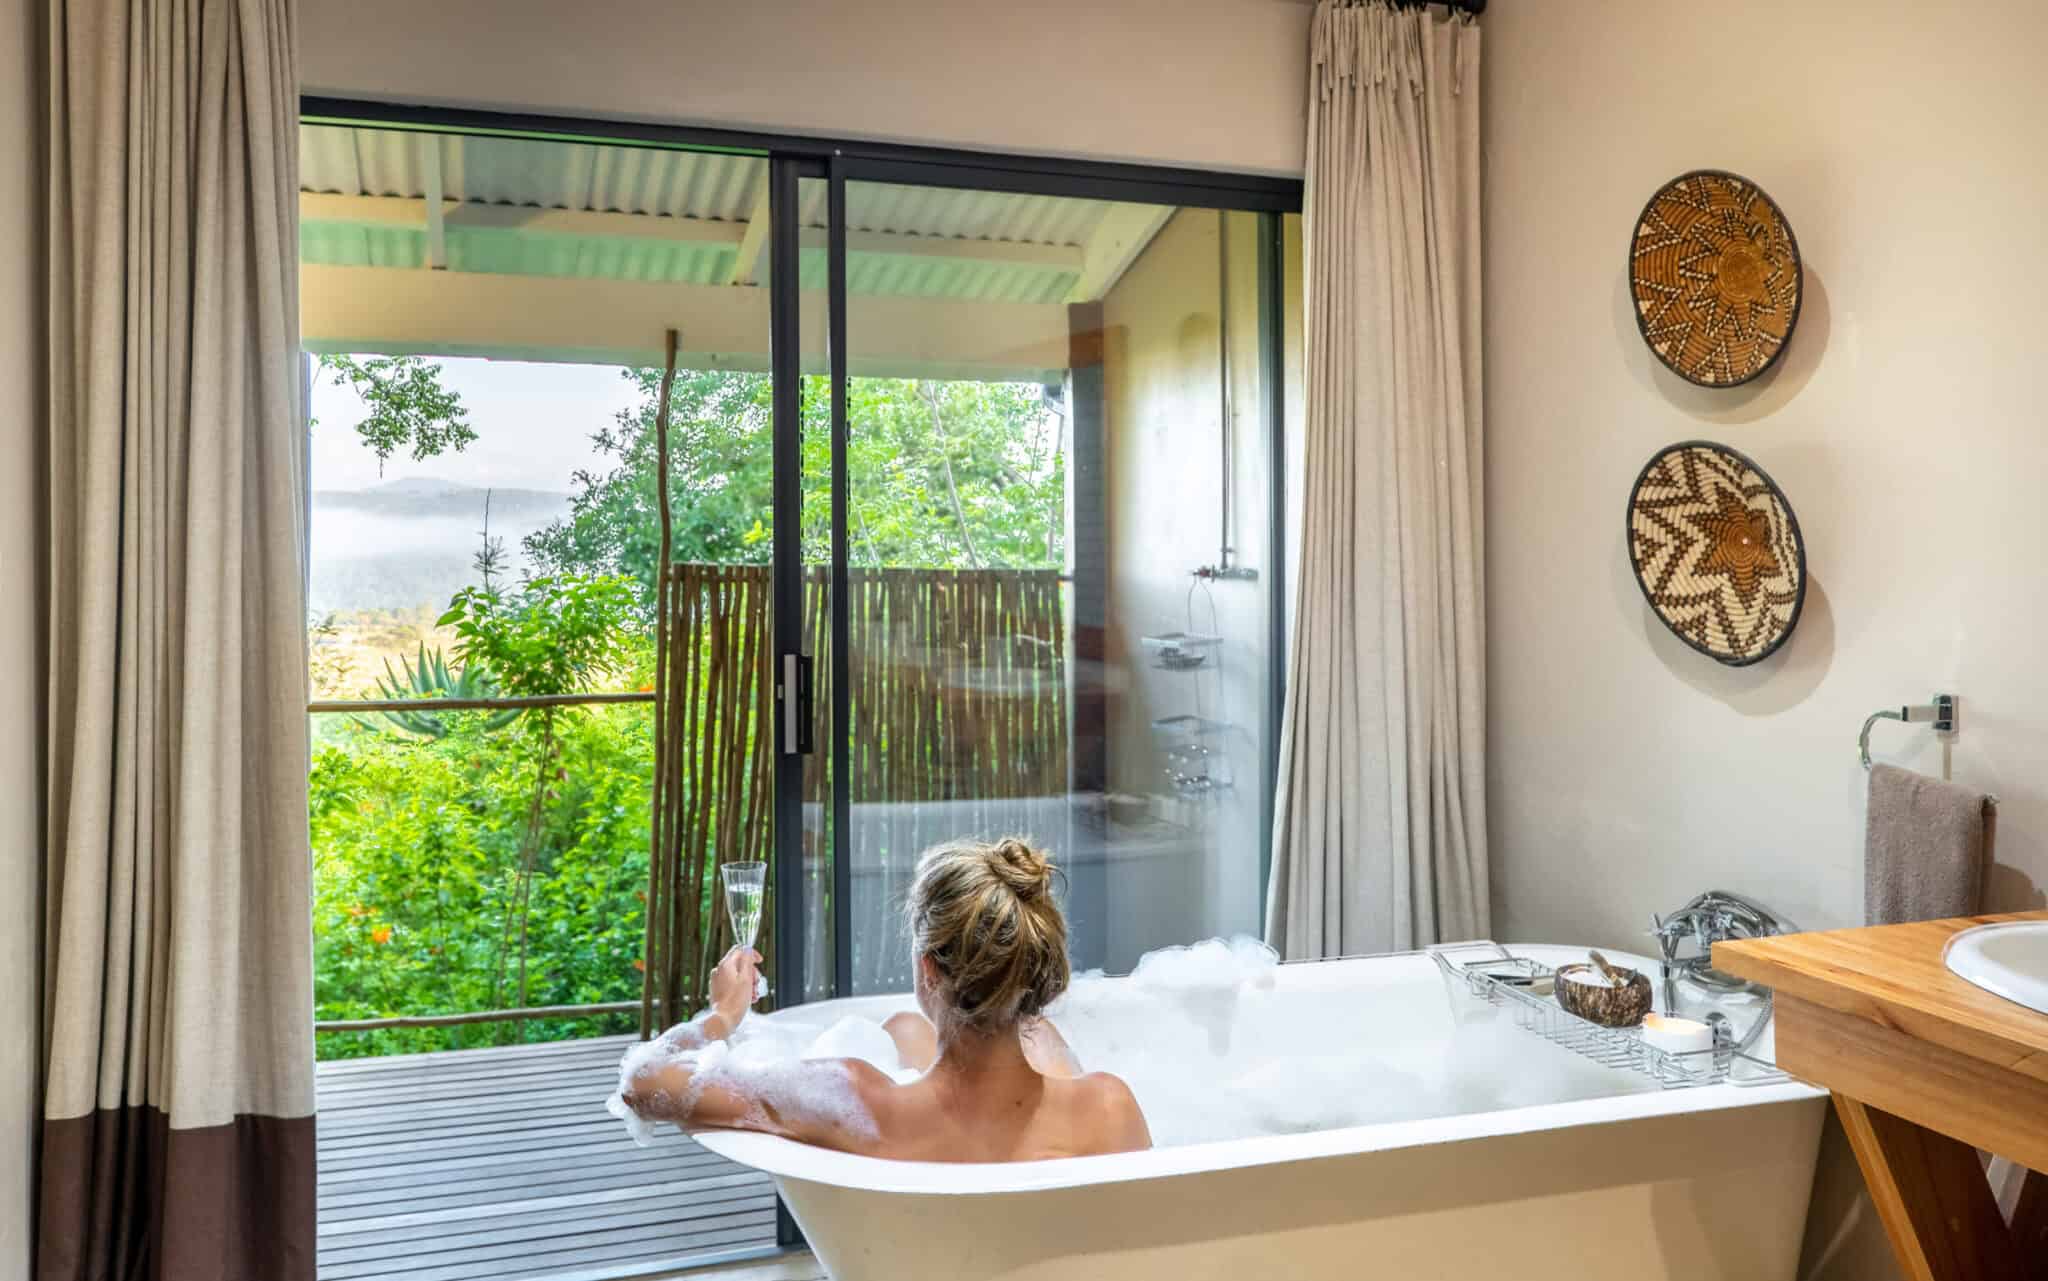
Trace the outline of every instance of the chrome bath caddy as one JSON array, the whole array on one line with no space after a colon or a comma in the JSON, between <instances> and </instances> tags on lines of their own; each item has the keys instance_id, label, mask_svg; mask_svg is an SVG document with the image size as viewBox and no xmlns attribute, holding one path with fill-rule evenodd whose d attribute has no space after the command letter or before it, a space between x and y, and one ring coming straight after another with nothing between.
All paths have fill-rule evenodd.
<instances>
[{"instance_id":1,"label":"chrome bath caddy","mask_svg":"<svg viewBox=\"0 0 2048 1281\"><path fill-rule=\"evenodd\" d=\"M1454 996L1459 990L1479 1002L1511 1013L1516 1026L1606 1067L1637 1072L1670 1089L1726 1083L1753 1087L1792 1079L1771 1062L1748 1052L1770 1019L1771 1005L1766 999L1752 1025L1738 1039L1726 1033L1712 1049L1684 1052L1667 1051L1647 1043L1640 1028L1609 1028L1579 1017L1563 1009L1552 996L1528 990L1537 980L1556 980L1553 968L1529 958L1516 956L1501 944L1487 941L1444 945L1428 949Z\"/></svg>"}]
</instances>

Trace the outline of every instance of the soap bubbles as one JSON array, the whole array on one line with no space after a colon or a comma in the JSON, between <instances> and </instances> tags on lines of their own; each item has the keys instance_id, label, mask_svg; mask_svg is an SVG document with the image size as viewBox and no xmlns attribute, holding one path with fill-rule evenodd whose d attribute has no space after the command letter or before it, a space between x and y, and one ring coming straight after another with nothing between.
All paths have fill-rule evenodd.
<instances>
[{"instance_id":1,"label":"soap bubbles","mask_svg":"<svg viewBox=\"0 0 2048 1281\"><path fill-rule=\"evenodd\" d=\"M1654 1082L1595 1064L1516 1027L1495 1008L1459 1005L1427 961L1414 957L1302 966L1282 976L1277 955L1256 938L1236 937L1149 952L1127 978L1081 973L1047 1015L1069 1043L1084 1070L1112 1072L1132 1087L1158 1145L1297 1133L1536 1105L1656 1088ZM698 1082L741 1081L805 1093L796 1103L855 1127L865 1118L849 1084L789 1071L790 1066L816 1060L860 1059L904 1084L920 1074L901 1065L888 1032L873 1019L848 1015L823 1028L799 1018L749 1018L728 1044L685 1051L673 1034L628 1052L621 1079L663 1056L696 1056ZM649 1130L614 1097L612 1109L639 1139Z\"/></svg>"}]
</instances>

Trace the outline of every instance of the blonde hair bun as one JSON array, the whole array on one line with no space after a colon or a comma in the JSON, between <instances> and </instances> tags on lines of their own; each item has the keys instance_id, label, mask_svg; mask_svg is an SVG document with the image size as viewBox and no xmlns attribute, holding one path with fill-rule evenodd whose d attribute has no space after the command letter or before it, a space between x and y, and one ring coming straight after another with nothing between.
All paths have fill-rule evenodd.
<instances>
[{"instance_id":1,"label":"blonde hair bun","mask_svg":"<svg viewBox=\"0 0 2048 1281\"><path fill-rule=\"evenodd\" d=\"M909 897L909 921L915 954L931 960L939 976L939 992L951 1021L991 1032L1038 1014L1067 989L1070 977L1065 920L1050 890L1056 869L1048 856L1023 839L1012 837L993 842L955 841L932 847L921 856Z\"/></svg>"},{"instance_id":2,"label":"blonde hair bun","mask_svg":"<svg viewBox=\"0 0 2048 1281\"><path fill-rule=\"evenodd\" d=\"M1031 902L1050 892L1055 867L1050 859L1022 839L1006 838L986 847L986 859L995 875L1024 902Z\"/></svg>"}]
</instances>

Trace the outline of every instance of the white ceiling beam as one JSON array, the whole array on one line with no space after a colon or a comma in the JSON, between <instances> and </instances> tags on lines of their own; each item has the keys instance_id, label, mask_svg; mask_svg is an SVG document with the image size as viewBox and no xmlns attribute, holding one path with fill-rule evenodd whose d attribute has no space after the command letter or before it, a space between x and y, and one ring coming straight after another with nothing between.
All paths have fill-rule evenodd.
<instances>
[{"instance_id":1,"label":"white ceiling beam","mask_svg":"<svg viewBox=\"0 0 2048 1281\"><path fill-rule=\"evenodd\" d=\"M422 162L424 198L422 202L427 227L426 265L432 270L445 270L447 266L444 193L439 135L423 134L418 139Z\"/></svg>"},{"instance_id":2,"label":"white ceiling beam","mask_svg":"<svg viewBox=\"0 0 2048 1281\"><path fill-rule=\"evenodd\" d=\"M688 346L679 359L684 368L768 368L768 291L720 286L301 264L301 333L309 350L326 353L479 355L518 360L659 365L663 332L678 328ZM849 327L860 339L850 368L857 375L1041 381L1058 376L1066 364L1069 339L1067 309L1061 304L955 302L894 296L856 295L849 299ZM826 310L821 303L800 308L806 365L824 371Z\"/></svg>"},{"instance_id":3,"label":"white ceiling beam","mask_svg":"<svg viewBox=\"0 0 2048 1281\"><path fill-rule=\"evenodd\" d=\"M756 269L767 240L770 223L770 200L767 167L764 163L762 174L757 180L744 233L726 283L730 285L756 285Z\"/></svg>"},{"instance_id":4,"label":"white ceiling beam","mask_svg":"<svg viewBox=\"0 0 2048 1281\"><path fill-rule=\"evenodd\" d=\"M757 276L768 224L758 204L755 217L746 223L662 216L443 201L444 224L450 231L468 228L506 229L539 236L635 239L734 246L737 258L727 283L750 284ZM905 256L1037 267L1085 274L1087 260L1081 247L850 230L848 254ZM419 227L430 220L426 201L418 198L344 195L308 192L300 194L301 219L308 222ZM800 232L803 249L824 251L826 231L811 227Z\"/></svg>"},{"instance_id":5,"label":"white ceiling beam","mask_svg":"<svg viewBox=\"0 0 2048 1281\"><path fill-rule=\"evenodd\" d=\"M1172 206L1118 203L1110 205L1104 217L1082 249L1083 264L1078 277L1067 296L1067 303L1095 302L1106 295L1176 212Z\"/></svg>"}]
</instances>

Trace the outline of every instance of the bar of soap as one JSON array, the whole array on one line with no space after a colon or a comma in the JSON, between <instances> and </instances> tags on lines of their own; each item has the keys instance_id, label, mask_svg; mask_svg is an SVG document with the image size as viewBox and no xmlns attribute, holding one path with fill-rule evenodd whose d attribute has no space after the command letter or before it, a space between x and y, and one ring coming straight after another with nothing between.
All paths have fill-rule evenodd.
<instances>
[{"instance_id":1,"label":"bar of soap","mask_svg":"<svg viewBox=\"0 0 2048 1281\"><path fill-rule=\"evenodd\" d=\"M1673 1016L1652 1013L1645 1016L1642 1025L1643 1040L1649 1045L1667 1053L1680 1054L1711 1050L1714 1044L1712 1029L1705 1023Z\"/></svg>"}]
</instances>

